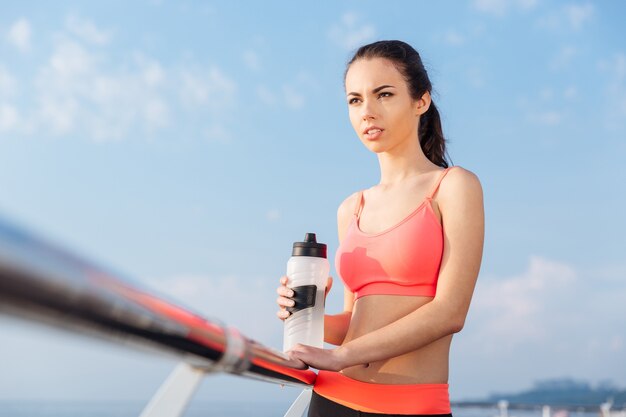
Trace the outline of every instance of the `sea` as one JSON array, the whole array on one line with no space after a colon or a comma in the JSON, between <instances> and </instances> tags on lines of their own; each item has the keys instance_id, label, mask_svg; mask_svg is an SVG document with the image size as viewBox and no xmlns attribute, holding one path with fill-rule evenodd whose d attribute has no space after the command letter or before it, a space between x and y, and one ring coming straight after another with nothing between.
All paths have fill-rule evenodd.
<instances>
[{"instance_id":1,"label":"sea","mask_svg":"<svg viewBox=\"0 0 626 417\"><path fill-rule=\"evenodd\" d=\"M0 417L139 417L145 404L141 402L123 402L31 401L0 401ZM243 417L247 416L260 417L283 417L290 404L263 402L205 402L193 401L182 416L187 417ZM452 414L456 417L501 417L500 411L495 405L491 407L453 407ZM553 408L551 413L552 417L598 417L600 412L567 411ZM508 410L507 417L542 417L542 409L534 410Z\"/></svg>"}]
</instances>

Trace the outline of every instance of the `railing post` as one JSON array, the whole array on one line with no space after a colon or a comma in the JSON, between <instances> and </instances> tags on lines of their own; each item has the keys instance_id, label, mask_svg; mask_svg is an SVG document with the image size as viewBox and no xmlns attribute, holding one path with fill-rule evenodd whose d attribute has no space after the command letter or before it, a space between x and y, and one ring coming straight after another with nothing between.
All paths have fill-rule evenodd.
<instances>
[{"instance_id":1,"label":"railing post","mask_svg":"<svg viewBox=\"0 0 626 417\"><path fill-rule=\"evenodd\" d=\"M207 371L206 370L197 368L185 362L181 362L174 370L162 385L141 413L140 417L180 417L185 410L194 392Z\"/></svg>"}]
</instances>

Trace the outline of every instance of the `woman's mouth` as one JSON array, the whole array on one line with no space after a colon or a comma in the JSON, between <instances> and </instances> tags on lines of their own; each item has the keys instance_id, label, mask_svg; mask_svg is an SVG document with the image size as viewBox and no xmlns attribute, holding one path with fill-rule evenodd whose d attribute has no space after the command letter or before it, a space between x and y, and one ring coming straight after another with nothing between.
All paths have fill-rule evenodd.
<instances>
[{"instance_id":1,"label":"woman's mouth","mask_svg":"<svg viewBox=\"0 0 626 417\"><path fill-rule=\"evenodd\" d=\"M364 133L364 137L369 140L376 140L382 134L383 130L383 129L376 127L370 127L366 129L365 129L363 133Z\"/></svg>"}]
</instances>

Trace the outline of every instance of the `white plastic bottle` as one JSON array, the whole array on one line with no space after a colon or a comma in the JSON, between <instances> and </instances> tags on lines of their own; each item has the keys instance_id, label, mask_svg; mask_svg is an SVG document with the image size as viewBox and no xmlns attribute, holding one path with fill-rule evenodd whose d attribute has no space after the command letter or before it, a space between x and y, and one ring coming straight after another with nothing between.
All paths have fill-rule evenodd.
<instances>
[{"instance_id":1,"label":"white plastic bottle","mask_svg":"<svg viewBox=\"0 0 626 417\"><path fill-rule=\"evenodd\" d=\"M324 313L325 291L330 267L327 258L327 244L317 243L315 233L307 233L303 242L294 242L292 255L287 264L288 287L294 291L293 299L296 303L294 307L286 308L292 313L284 322L284 329L283 350L286 351L292 348L297 343L323 348L324 338Z\"/></svg>"}]
</instances>

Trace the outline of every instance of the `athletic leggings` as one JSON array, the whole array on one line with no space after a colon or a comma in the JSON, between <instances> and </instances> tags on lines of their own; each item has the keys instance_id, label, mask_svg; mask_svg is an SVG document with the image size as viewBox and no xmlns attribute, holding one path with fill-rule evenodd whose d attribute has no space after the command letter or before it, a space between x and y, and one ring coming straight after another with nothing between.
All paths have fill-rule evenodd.
<instances>
[{"instance_id":1,"label":"athletic leggings","mask_svg":"<svg viewBox=\"0 0 626 417\"><path fill-rule=\"evenodd\" d=\"M452 414L431 414L427 415L421 414L406 415L394 414L384 414L364 412L350 408L332 401L320 395L313 391L308 413L307 417L373 417L378 416L401 417L452 417Z\"/></svg>"}]
</instances>

